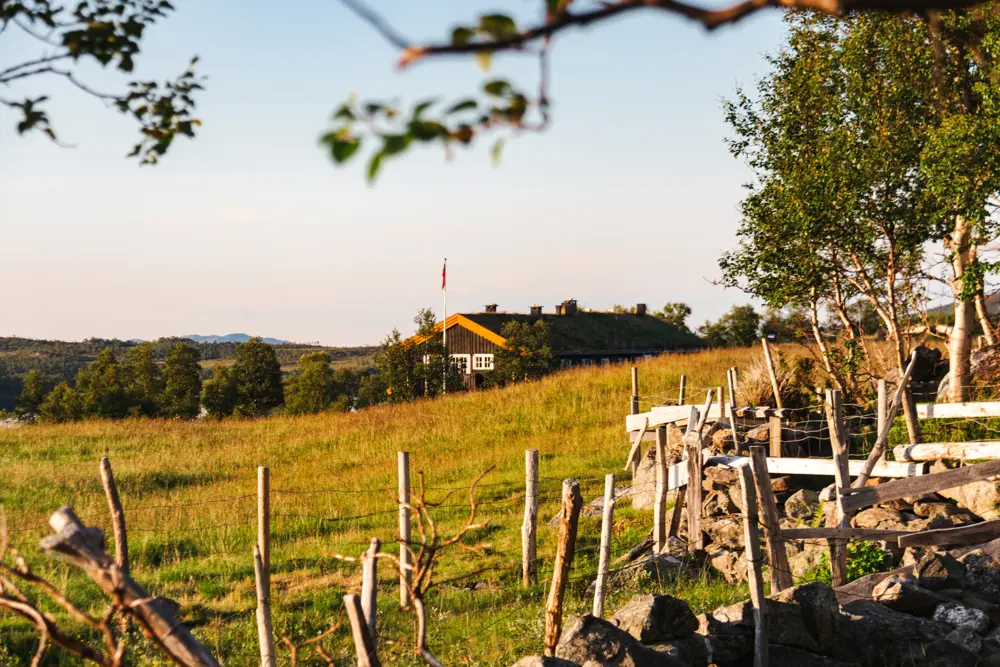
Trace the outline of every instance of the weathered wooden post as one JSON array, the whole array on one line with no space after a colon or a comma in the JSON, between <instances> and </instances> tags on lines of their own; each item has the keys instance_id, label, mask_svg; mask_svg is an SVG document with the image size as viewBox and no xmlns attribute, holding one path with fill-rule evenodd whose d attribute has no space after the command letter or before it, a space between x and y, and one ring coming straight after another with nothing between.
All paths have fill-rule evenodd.
<instances>
[{"instance_id":1,"label":"weathered wooden post","mask_svg":"<svg viewBox=\"0 0 1000 667\"><path fill-rule=\"evenodd\" d=\"M526 489L524 515L522 526L522 584L526 589L537 582L537 544L536 540L537 528L538 496L539 477L538 464L538 450L525 450L525 460L526 472L525 483Z\"/></svg>"},{"instance_id":2,"label":"weathered wooden post","mask_svg":"<svg viewBox=\"0 0 1000 667\"><path fill-rule=\"evenodd\" d=\"M782 447L782 421L781 416L773 415L768 418L769 430L769 455L773 458L779 458L783 456Z\"/></svg>"},{"instance_id":3,"label":"weathered wooden post","mask_svg":"<svg viewBox=\"0 0 1000 667\"><path fill-rule=\"evenodd\" d=\"M681 374L680 379L680 385L679 390L678 405L684 405L686 398L686 375Z\"/></svg>"},{"instance_id":4,"label":"weathered wooden post","mask_svg":"<svg viewBox=\"0 0 1000 667\"><path fill-rule=\"evenodd\" d=\"M726 414L725 405L725 396L722 385L715 388L716 389L718 400L718 419L720 420L724 419Z\"/></svg>"},{"instance_id":5,"label":"weathered wooden post","mask_svg":"<svg viewBox=\"0 0 1000 667\"><path fill-rule=\"evenodd\" d=\"M631 386L632 390L630 408L632 414L639 414L639 399L638 376L638 369L634 365L631 369Z\"/></svg>"},{"instance_id":6,"label":"weathered wooden post","mask_svg":"<svg viewBox=\"0 0 1000 667\"><path fill-rule=\"evenodd\" d=\"M836 489L837 527L849 527L849 517L843 506L843 490L850 488L847 433L843 423L841 408L841 394L838 389L827 390L825 407L834 461L835 485ZM847 584L846 540L833 538L828 540L832 581L834 587Z\"/></svg>"},{"instance_id":7,"label":"weathered wooden post","mask_svg":"<svg viewBox=\"0 0 1000 667\"><path fill-rule=\"evenodd\" d=\"M562 498L562 511L557 549L554 563L552 580L545 611L546 617L544 641L545 655L551 657L555 655L555 651L562 629L563 599L574 554L579 515L582 503L578 480L568 479L563 481Z\"/></svg>"},{"instance_id":8,"label":"weathered wooden post","mask_svg":"<svg viewBox=\"0 0 1000 667\"><path fill-rule=\"evenodd\" d=\"M789 588L794 585L782 535L775 497L770 482L765 449L762 445L750 446L751 458L750 462L756 493L763 519L768 550L772 588L774 592Z\"/></svg>"},{"instance_id":9,"label":"weathered wooden post","mask_svg":"<svg viewBox=\"0 0 1000 667\"><path fill-rule=\"evenodd\" d=\"M357 595L353 594L344 595L344 602L351 628L353 641L356 651L358 667L381 667L375 648L373 639L369 634L360 602Z\"/></svg>"},{"instance_id":10,"label":"weathered wooden post","mask_svg":"<svg viewBox=\"0 0 1000 667\"><path fill-rule=\"evenodd\" d=\"M732 367L727 370L727 386L729 393L729 403L732 407L736 407L736 391L734 373L734 368Z\"/></svg>"},{"instance_id":11,"label":"weathered wooden post","mask_svg":"<svg viewBox=\"0 0 1000 667\"><path fill-rule=\"evenodd\" d=\"M400 607L405 607L410 603L409 584L412 580L411 561L409 546L411 538L410 501L410 475L409 456L408 452L398 451L397 456L399 514L398 519L400 549L399 553L400 579Z\"/></svg>"},{"instance_id":12,"label":"weathered wooden post","mask_svg":"<svg viewBox=\"0 0 1000 667\"><path fill-rule=\"evenodd\" d=\"M256 595L257 599L256 620L259 642L261 667L276 667L276 656L274 642L270 601L266 566L259 545L255 544L253 549Z\"/></svg>"},{"instance_id":13,"label":"weathered wooden post","mask_svg":"<svg viewBox=\"0 0 1000 667\"><path fill-rule=\"evenodd\" d=\"M363 556L363 575L361 599L362 610L365 618L369 634L373 642L377 639L377 574L378 554L380 550L380 541L377 537L373 537L369 548Z\"/></svg>"},{"instance_id":14,"label":"weathered wooden post","mask_svg":"<svg viewBox=\"0 0 1000 667\"><path fill-rule=\"evenodd\" d=\"M733 388L733 399L734 407L736 404L736 396L739 390L738 369L737 365L731 368Z\"/></svg>"},{"instance_id":15,"label":"weathered wooden post","mask_svg":"<svg viewBox=\"0 0 1000 667\"><path fill-rule=\"evenodd\" d=\"M594 600L592 614L598 618L602 618L604 614L604 605L606 593L605 589L608 575L608 570L610 558L611 540L613 524L613 513L615 501L615 474L607 474L605 478L605 487L601 537L597 575L595 586Z\"/></svg>"},{"instance_id":16,"label":"weathered wooden post","mask_svg":"<svg viewBox=\"0 0 1000 667\"><path fill-rule=\"evenodd\" d=\"M688 545L690 552L703 548L703 538L700 526L703 499L702 476L703 461L701 451L703 445L699 429L693 431L689 428L683 439L687 458L688 481L686 491L687 516L688 524ZM689 423L697 418L697 410L693 406Z\"/></svg>"},{"instance_id":17,"label":"weathered wooden post","mask_svg":"<svg viewBox=\"0 0 1000 667\"><path fill-rule=\"evenodd\" d=\"M659 426L656 431L655 492L653 511L653 552L658 553L665 547L667 534L666 516L667 484L666 437L667 430L665 426Z\"/></svg>"},{"instance_id":18,"label":"weathered wooden post","mask_svg":"<svg viewBox=\"0 0 1000 667\"><path fill-rule=\"evenodd\" d=\"M767 368L775 400L775 406L780 409L784 407L775 370L767 337L766 336L761 339Z\"/></svg>"},{"instance_id":19,"label":"weathered wooden post","mask_svg":"<svg viewBox=\"0 0 1000 667\"><path fill-rule=\"evenodd\" d=\"M125 574L129 574L129 561L127 535L124 514L109 459L105 456L99 463L100 474L111 514L116 553L116 563L121 571Z\"/></svg>"},{"instance_id":20,"label":"weathered wooden post","mask_svg":"<svg viewBox=\"0 0 1000 667\"><path fill-rule=\"evenodd\" d=\"M754 650L754 667L768 667L768 626L767 601L764 595L764 582L762 572L762 559L759 542L760 538L758 526L757 501L751 469L744 465L739 468L744 520L744 541L746 552L749 588L753 607L755 635Z\"/></svg>"},{"instance_id":21,"label":"weathered wooden post","mask_svg":"<svg viewBox=\"0 0 1000 667\"><path fill-rule=\"evenodd\" d=\"M265 466L258 466L258 489L257 493L258 509L258 529L257 544L259 548L263 570L263 583L268 596L270 592L270 577L271 569L270 546L270 485L269 468Z\"/></svg>"}]
</instances>

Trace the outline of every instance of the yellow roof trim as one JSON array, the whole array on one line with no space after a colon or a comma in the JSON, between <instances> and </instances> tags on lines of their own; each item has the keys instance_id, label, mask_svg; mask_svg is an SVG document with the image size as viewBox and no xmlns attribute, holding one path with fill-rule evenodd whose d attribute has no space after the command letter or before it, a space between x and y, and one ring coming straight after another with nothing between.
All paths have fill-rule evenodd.
<instances>
[{"instance_id":1,"label":"yellow roof trim","mask_svg":"<svg viewBox=\"0 0 1000 667\"><path fill-rule=\"evenodd\" d=\"M408 343L420 344L427 341L436 334L440 333L444 324L449 328L457 325L467 329L488 340L499 346L505 345L506 339L492 331L472 321L460 314L453 314L443 323L439 321L434 326L433 333L422 335L416 335L407 340Z\"/></svg>"}]
</instances>

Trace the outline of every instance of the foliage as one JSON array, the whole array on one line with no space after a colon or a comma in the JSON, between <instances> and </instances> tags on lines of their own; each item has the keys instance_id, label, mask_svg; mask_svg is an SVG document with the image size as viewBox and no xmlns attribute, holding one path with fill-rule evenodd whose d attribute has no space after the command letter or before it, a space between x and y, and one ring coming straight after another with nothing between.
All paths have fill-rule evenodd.
<instances>
[{"instance_id":1,"label":"foliage","mask_svg":"<svg viewBox=\"0 0 1000 667\"><path fill-rule=\"evenodd\" d=\"M217 418L231 416L236 408L238 399L238 392L235 377L228 366L216 366L212 378L203 384L201 398L201 402L208 415Z\"/></svg>"},{"instance_id":2,"label":"foliage","mask_svg":"<svg viewBox=\"0 0 1000 667\"><path fill-rule=\"evenodd\" d=\"M0 70L0 88L7 90L26 80L48 78L62 78L79 90L130 117L138 124L141 137L128 156L139 158L141 164L156 164L179 135L193 138L201 121L194 117L194 94L203 88L203 79L195 74L196 57L192 58L187 69L174 80L165 82L130 80L124 92L113 94L99 92L88 84L81 75L90 71L93 65L131 76L147 30L174 10L168 0L119 0L115 2L88 0L61 6L46 0L33 0L27 2L0 0L0 34L9 26L23 32L39 42L46 52L43 56L16 63ZM20 117L16 127L18 134L39 130L58 144L57 136L45 107L48 94L20 99L0 97L0 105L16 111Z\"/></svg>"},{"instance_id":3,"label":"foliage","mask_svg":"<svg viewBox=\"0 0 1000 667\"><path fill-rule=\"evenodd\" d=\"M848 580L852 581L866 575L884 571L892 566L892 556L877 543L863 540L850 540L847 546L847 570Z\"/></svg>"},{"instance_id":4,"label":"foliage","mask_svg":"<svg viewBox=\"0 0 1000 667\"><path fill-rule=\"evenodd\" d=\"M39 407L39 415L43 421L56 422L55 423L79 420L83 415L83 405L79 394L65 382L59 382L45 398Z\"/></svg>"},{"instance_id":5,"label":"foliage","mask_svg":"<svg viewBox=\"0 0 1000 667\"><path fill-rule=\"evenodd\" d=\"M128 413L132 416L156 416L159 412L162 396L165 386L163 374L153 357L152 346L148 343L143 343L128 350L124 357L121 370L124 388L128 405Z\"/></svg>"},{"instance_id":6,"label":"foliage","mask_svg":"<svg viewBox=\"0 0 1000 667\"><path fill-rule=\"evenodd\" d=\"M17 402L17 406L16 413L20 416L32 416L38 414L39 408L44 400L47 392L47 383L45 379L38 370L32 370L23 378L22 385L22 390Z\"/></svg>"},{"instance_id":7,"label":"foliage","mask_svg":"<svg viewBox=\"0 0 1000 667\"><path fill-rule=\"evenodd\" d=\"M285 405L287 414L315 414L335 407L341 410L350 407L349 387L345 386L345 381L353 375L345 368L343 372L335 373L330 366L331 360L326 352L314 352L302 356L299 363L299 372L288 381L285 387Z\"/></svg>"},{"instance_id":8,"label":"foliage","mask_svg":"<svg viewBox=\"0 0 1000 667\"><path fill-rule=\"evenodd\" d=\"M121 418L127 413L128 405L121 369L111 349L107 348L101 352L96 360L79 371L76 384L76 390L79 395L84 417Z\"/></svg>"},{"instance_id":9,"label":"foliage","mask_svg":"<svg viewBox=\"0 0 1000 667\"><path fill-rule=\"evenodd\" d=\"M691 315L692 311L688 304L681 302L669 302L664 305L662 310L654 312L654 316L659 318L670 324L671 324L686 332L691 332L686 322L687 318Z\"/></svg>"},{"instance_id":10,"label":"foliage","mask_svg":"<svg viewBox=\"0 0 1000 667\"><path fill-rule=\"evenodd\" d=\"M417 327L416 332L417 335L429 336L433 333L436 322L436 316L432 309L428 308L421 308L417 313L413 321Z\"/></svg>"},{"instance_id":11,"label":"foliage","mask_svg":"<svg viewBox=\"0 0 1000 667\"><path fill-rule=\"evenodd\" d=\"M699 329L699 333L710 347L741 347L753 345L759 339L760 317L751 305L735 306L727 313L723 315L714 323L708 321Z\"/></svg>"},{"instance_id":12,"label":"foliage","mask_svg":"<svg viewBox=\"0 0 1000 667\"><path fill-rule=\"evenodd\" d=\"M760 329L762 336L772 336L776 342L791 342L808 340L811 336L811 324L809 315L805 308L792 306L783 309L767 308L762 319Z\"/></svg>"},{"instance_id":13,"label":"foliage","mask_svg":"<svg viewBox=\"0 0 1000 667\"><path fill-rule=\"evenodd\" d=\"M202 384L199 362L199 353L196 347L187 343L177 342L171 348L165 360L163 370L164 388L160 405L160 412L163 416L190 419L199 415Z\"/></svg>"},{"instance_id":14,"label":"foliage","mask_svg":"<svg viewBox=\"0 0 1000 667\"><path fill-rule=\"evenodd\" d=\"M501 328L501 335L505 340L505 344L497 349L494 355L494 370L491 376L492 383L499 384L529 380L537 380L555 369L555 364L551 349L549 325L543 320L538 320L531 324L515 321L508 322Z\"/></svg>"},{"instance_id":15,"label":"foliage","mask_svg":"<svg viewBox=\"0 0 1000 667\"><path fill-rule=\"evenodd\" d=\"M237 346L236 358L232 368L232 378L236 386L236 399L235 412L240 415L254 417L267 415L275 408L283 404L284 397L280 366L273 347L257 337Z\"/></svg>"}]
</instances>

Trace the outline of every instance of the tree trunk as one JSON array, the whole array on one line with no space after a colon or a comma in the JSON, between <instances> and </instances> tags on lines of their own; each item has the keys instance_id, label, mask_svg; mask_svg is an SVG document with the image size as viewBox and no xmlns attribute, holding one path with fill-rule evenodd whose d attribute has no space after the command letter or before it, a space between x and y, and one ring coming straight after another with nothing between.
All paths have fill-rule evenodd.
<instances>
[{"instance_id":1,"label":"tree trunk","mask_svg":"<svg viewBox=\"0 0 1000 667\"><path fill-rule=\"evenodd\" d=\"M975 305L977 314L987 345L991 346L996 345L996 336L991 322L989 316L982 288L980 288L975 299Z\"/></svg>"},{"instance_id":2,"label":"tree trunk","mask_svg":"<svg viewBox=\"0 0 1000 667\"><path fill-rule=\"evenodd\" d=\"M833 367L830 356L830 352L825 339L819 325L818 308L817 300L814 292L811 299L810 306L810 319L813 336L821 355L826 373L833 381L837 389L844 390L844 386Z\"/></svg>"},{"instance_id":3,"label":"tree trunk","mask_svg":"<svg viewBox=\"0 0 1000 667\"><path fill-rule=\"evenodd\" d=\"M951 252L951 262L954 274L951 284L954 300L954 310L955 322L950 334L949 345L949 401L954 402L963 402L968 399L971 382L970 364L974 307L974 299L962 298L965 270L969 263L974 260L974 249L970 242L970 226L963 217L957 217L952 237L946 245Z\"/></svg>"}]
</instances>

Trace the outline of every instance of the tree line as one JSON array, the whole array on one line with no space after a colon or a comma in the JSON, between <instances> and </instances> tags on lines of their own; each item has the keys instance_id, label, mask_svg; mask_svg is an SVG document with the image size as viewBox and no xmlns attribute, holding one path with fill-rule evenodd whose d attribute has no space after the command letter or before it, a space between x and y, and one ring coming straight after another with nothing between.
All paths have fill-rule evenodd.
<instances>
[{"instance_id":1,"label":"tree line","mask_svg":"<svg viewBox=\"0 0 1000 667\"><path fill-rule=\"evenodd\" d=\"M73 384L65 380L54 382L36 369L24 375L15 413L20 417L52 422L63 422L89 418L153 417L191 419L203 414L217 418L233 416L258 417L281 411L287 414L314 413L327 410L347 410L353 407L364 373L346 369L333 370L331 355L325 351L307 352L299 357L298 370L285 379L274 347L256 338L236 346L234 363L216 365L209 380L203 381L199 346L188 342L174 342L161 365L157 362L153 344L144 343L128 348L120 360L111 346L102 350L96 360L80 369Z\"/></svg>"}]
</instances>

